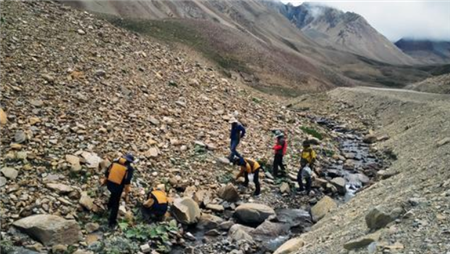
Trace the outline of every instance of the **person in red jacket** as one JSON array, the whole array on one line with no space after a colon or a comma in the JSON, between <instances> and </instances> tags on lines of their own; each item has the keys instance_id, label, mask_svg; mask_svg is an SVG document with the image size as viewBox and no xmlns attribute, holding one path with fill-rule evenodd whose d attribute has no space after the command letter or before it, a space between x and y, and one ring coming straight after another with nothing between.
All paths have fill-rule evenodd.
<instances>
[{"instance_id":1,"label":"person in red jacket","mask_svg":"<svg viewBox=\"0 0 450 254\"><path fill-rule=\"evenodd\" d=\"M273 165L273 173L275 177L278 177L283 176L286 174L284 165L283 164L283 157L286 153L287 147L287 141L282 131L277 131L275 132L276 138L276 145L273 147L275 155ZM280 173L278 170L279 166L281 169Z\"/></svg>"}]
</instances>

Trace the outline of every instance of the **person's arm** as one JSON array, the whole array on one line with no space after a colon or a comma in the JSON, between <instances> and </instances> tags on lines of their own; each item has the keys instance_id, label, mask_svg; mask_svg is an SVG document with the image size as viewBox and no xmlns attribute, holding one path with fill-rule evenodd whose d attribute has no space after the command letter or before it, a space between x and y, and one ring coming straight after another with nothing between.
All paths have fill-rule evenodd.
<instances>
[{"instance_id":1,"label":"person's arm","mask_svg":"<svg viewBox=\"0 0 450 254\"><path fill-rule=\"evenodd\" d=\"M130 192L131 188L131 180L133 176L134 172L134 168L131 166L129 166L127 170L128 170L126 177L124 180L125 189L124 187L125 193L126 195Z\"/></svg>"},{"instance_id":2,"label":"person's arm","mask_svg":"<svg viewBox=\"0 0 450 254\"><path fill-rule=\"evenodd\" d=\"M145 201L143 205L148 208L152 207L154 203L154 200L151 196L150 199L149 198L146 202Z\"/></svg>"},{"instance_id":3,"label":"person's arm","mask_svg":"<svg viewBox=\"0 0 450 254\"><path fill-rule=\"evenodd\" d=\"M236 180L240 178L240 177L244 175L245 170L245 166L241 166L239 174L236 176Z\"/></svg>"},{"instance_id":4,"label":"person's arm","mask_svg":"<svg viewBox=\"0 0 450 254\"><path fill-rule=\"evenodd\" d=\"M109 177L109 173L111 168L113 164L112 162L111 165L106 168L104 175L104 177L100 179L100 182L102 186L105 185L106 185L108 177Z\"/></svg>"},{"instance_id":5,"label":"person's arm","mask_svg":"<svg viewBox=\"0 0 450 254\"><path fill-rule=\"evenodd\" d=\"M241 135L240 137L243 138L245 136L246 132L245 126L244 128L242 125L240 125Z\"/></svg>"}]
</instances>

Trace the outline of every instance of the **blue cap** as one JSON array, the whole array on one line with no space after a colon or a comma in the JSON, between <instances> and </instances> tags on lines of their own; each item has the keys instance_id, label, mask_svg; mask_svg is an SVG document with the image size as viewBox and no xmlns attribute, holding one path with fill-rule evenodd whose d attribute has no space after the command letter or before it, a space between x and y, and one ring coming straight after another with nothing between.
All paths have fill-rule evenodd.
<instances>
[{"instance_id":1,"label":"blue cap","mask_svg":"<svg viewBox=\"0 0 450 254\"><path fill-rule=\"evenodd\" d=\"M126 154L124 157L128 162L133 163L135 160L134 156L131 154Z\"/></svg>"}]
</instances>

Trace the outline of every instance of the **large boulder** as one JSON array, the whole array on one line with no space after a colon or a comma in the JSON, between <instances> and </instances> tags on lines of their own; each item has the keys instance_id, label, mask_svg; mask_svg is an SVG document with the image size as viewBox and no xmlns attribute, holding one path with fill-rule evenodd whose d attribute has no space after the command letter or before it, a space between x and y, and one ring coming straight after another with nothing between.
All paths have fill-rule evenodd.
<instances>
[{"instance_id":1,"label":"large boulder","mask_svg":"<svg viewBox=\"0 0 450 254\"><path fill-rule=\"evenodd\" d=\"M282 223L272 222L268 220L266 220L254 230L250 233L254 238L263 237L263 239L269 237L269 238L273 238L278 236L285 235L289 234L289 230L290 228L288 224Z\"/></svg>"},{"instance_id":2,"label":"large boulder","mask_svg":"<svg viewBox=\"0 0 450 254\"><path fill-rule=\"evenodd\" d=\"M200 210L198 205L193 199L188 197L183 197L185 198L181 198L175 199L172 207L172 211L174 216L180 223L184 224L189 225L197 223L201 215Z\"/></svg>"},{"instance_id":3,"label":"large boulder","mask_svg":"<svg viewBox=\"0 0 450 254\"><path fill-rule=\"evenodd\" d=\"M202 214L197 225L198 228L207 230L214 229L218 228L220 224L224 222L225 221L221 218L217 216L210 214Z\"/></svg>"},{"instance_id":4,"label":"large boulder","mask_svg":"<svg viewBox=\"0 0 450 254\"><path fill-rule=\"evenodd\" d=\"M304 242L301 238L293 238L286 242L277 249L274 253L275 254L289 254L294 253L304 246L305 243Z\"/></svg>"},{"instance_id":5,"label":"large boulder","mask_svg":"<svg viewBox=\"0 0 450 254\"><path fill-rule=\"evenodd\" d=\"M332 184L336 187L339 194L344 195L346 192L346 181L345 179L341 177L338 177L333 179L329 182Z\"/></svg>"},{"instance_id":6,"label":"large boulder","mask_svg":"<svg viewBox=\"0 0 450 254\"><path fill-rule=\"evenodd\" d=\"M318 203L311 208L311 213L313 221L318 221L321 219L332 210L338 207L336 203L333 199L328 196L324 196Z\"/></svg>"},{"instance_id":7,"label":"large boulder","mask_svg":"<svg viewBox=\"0 0 450 254\"><path fill-rule=\"evenodd\" d=\"M237 207L235 211L234 216L240 223L247 225L257 226L258 225L265 221L269 216L274 215L275 215L275 211L270 207L266 205L253 203L244 203Z\"/></svg>"},{"instance_id":8,"label":"large boulder","mask_svg":"<svg viewBox=\"0 0 450 254\"><path fill-rule=\"evenodd\" d=\"M54 215L34 215L21 219L13 223L13 225L31 237L37 240L43 244L49 246L57 244L61 244L68 245L76 243L81 239L81 233L80 228L77 222L73 220L67 220L61 217Z\"/></svg>"},{"instance_id":9,"label":"large boulder","mask_svg":"<svg viewBox=\"0 0 450 254\"><path fill-rule=\"evenodd\" d=\"M239 200L239 194L237 190L234 186L234 185L230 183L226 186L222 187L218 192L218 195L220 198L229 202L235 202Z\"/></svg>"}]
</instances>

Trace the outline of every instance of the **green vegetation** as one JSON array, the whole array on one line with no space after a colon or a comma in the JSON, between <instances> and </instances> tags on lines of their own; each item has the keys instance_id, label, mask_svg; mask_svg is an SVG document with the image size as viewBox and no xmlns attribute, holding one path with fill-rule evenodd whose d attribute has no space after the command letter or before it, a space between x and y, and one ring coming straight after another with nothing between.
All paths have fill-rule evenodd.
<instances>
[{"instance_id":1,"label":"green vegetation","mask_svg":"<svg viewBox=\"0 0 450 254\"><path fill-rule=\"evenodd\" d=\"M305 126L301 126L300 129L307 134L311 135L316 138L320 140L324 139L323 138L322 134L317 131L316 130Z\"/></svg>"}]
</instances>

